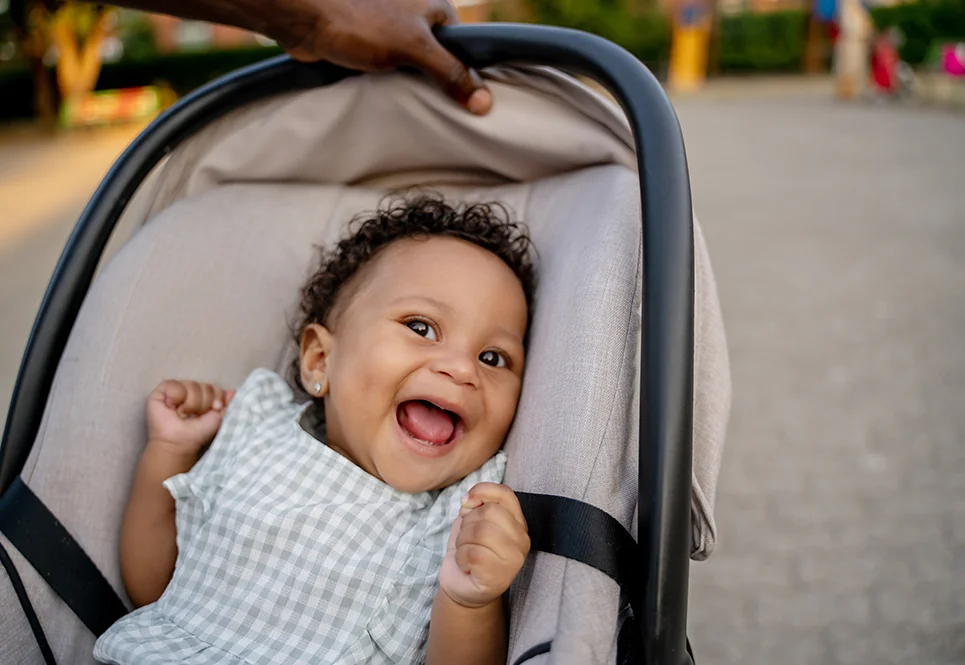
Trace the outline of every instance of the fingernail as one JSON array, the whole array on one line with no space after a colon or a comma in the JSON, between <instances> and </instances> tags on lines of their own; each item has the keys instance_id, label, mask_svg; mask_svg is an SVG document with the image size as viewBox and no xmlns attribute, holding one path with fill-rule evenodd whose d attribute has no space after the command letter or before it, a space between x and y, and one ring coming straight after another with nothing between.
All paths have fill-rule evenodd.
<instances>
[{"instance_id":1,"label":"fingernail","mask_svg":"<svg viewBox=\"0 0 965 665\"><path fill-rule=\"evenodd\" d=\"M220 410L223 408L223 404L221 400L219 400L221 399L215 400L213 404L213 408L216 410Z\"/></svg>"},{"instance_id":2,"label":"fingernail","mask_svg":"<svg viewBox=\"0 0 965 665\"><path fill-rule=\"evenodd\" d=\"M473 92L468 101L467 107L470 112L476 115L484 115L488 113L492 105L492 95L486 88L479 88Z\"/></svg>"}]
</instances>

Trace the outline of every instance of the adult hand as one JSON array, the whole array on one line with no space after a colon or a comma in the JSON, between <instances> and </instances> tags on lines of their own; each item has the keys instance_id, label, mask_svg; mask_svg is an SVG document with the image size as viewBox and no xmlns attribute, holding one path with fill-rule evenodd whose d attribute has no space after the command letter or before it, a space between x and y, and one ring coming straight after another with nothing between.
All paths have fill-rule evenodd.
<instances>
[{"instance_id":1,"label":"adult hand","mask_svg":"<svg viewBox=\"0 0 965 665\"><path fill-rule=\"evenodd\" d=\"M448 0L299 0L316 15L316 21L307 28L291 24L281 26L275 39L296 59L304 61L327 60L352 69L367 71L384 71L403 66L414 66L426 72L448 94L476 114L488 113L492 103L491 95L476 72L466 66L439 43L432 31L435 27L459 23L456 11Z\"/></svg>"},{"instance_id":2,"label":"adult hand","mask_svg":"<svg viewBox=\"0 0 965 665\"><path fill-rule=\"evenodd\" d=\"M445 92L474 113L486 114L492 105L492 98L478 74L467 67L440 44L433 33L434 28L459 22L456 12L449 0L111 0L116 4L142 10L236 26L260 33L276 41L295 58L302 61L326 60L353 69L372 72L389 70L404 66L416 66L433 78Z\"/></svg>"}]
</instances>

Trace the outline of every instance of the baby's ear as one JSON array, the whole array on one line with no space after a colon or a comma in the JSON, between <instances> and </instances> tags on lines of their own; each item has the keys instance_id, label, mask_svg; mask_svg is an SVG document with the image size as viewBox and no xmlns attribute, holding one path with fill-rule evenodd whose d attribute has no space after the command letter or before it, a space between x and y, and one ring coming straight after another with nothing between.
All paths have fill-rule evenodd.
<instances>
[{"instance_id":1,"label":"baby's ear","mask_svg":"<svg viewBox=\"0 0 965 665\"><path fill-rule=\"evenodd\" d=\"M328 374L328 366L331 349L332 336L327 328L319 324L309 324L302 333L300 348L300 371L302 383L309 394L316 398L324 397L328 392L329 387Z\"/></svg>"}]
</instances>

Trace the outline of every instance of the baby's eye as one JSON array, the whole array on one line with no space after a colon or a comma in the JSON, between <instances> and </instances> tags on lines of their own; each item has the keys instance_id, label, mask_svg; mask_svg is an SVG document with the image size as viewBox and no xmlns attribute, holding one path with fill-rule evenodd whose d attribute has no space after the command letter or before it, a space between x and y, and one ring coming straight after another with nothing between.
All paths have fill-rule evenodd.
<instances>
[{"instance_id":1,"label":"baby's eye","mask_svg":"<svg viewBox=\"0 0 965 665\"><path fill-rule=\"evenodd\" d=\"M482 353L479 357L480 361L487 365L498 368L507 366L506 358L501 353L490 350Z\"/></svg>"},{"instance_id":2,"label":"baby's eye","mask_svg":"<svg viewBox=\"0 0 965 665\"><path fill-rule=\"evenodd\" d=\"M432 341L436 341L437 337L434 328L423 320L412 320L405 323L415 333Z\"/></svg>"}]
</instances>

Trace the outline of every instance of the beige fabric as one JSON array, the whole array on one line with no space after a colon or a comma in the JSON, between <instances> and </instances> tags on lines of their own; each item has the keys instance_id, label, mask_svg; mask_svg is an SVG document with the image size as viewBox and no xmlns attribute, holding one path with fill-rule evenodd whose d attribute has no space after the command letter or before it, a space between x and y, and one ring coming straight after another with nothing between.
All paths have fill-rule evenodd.
<instances>
[{"instance_id":1,"label":"beige fabric","mask_svg":"<svg viewBox=\"0 0 965 665\"><path fill-rule=\"evenodd\" d=\"M350 79L330 87L280 96L236 111L203 130L174 154L158 183L148 217L181 198L205 191L225 182L298 182L333 183L382 188L452 184L479 186L526 181L596 165L619 164L635 170L632 135L625 120L613 104L561 73L539 67L522 70L493 69L488 73L497 102L489 116L474 117L444 98L433 86L416 77L393 74Z\"/></svg>"},{"instance_id":2,"label":"beige fabric","mask_svg":"<svg viewBox=\"0 0 965 665\"><path fill-rule=\"evenodd\" d=\"M603 509L632 530L637 485L636 402L637 365L633 360L637 352L642 275L638 191L635 174L623 168L606 167L533 184L526 216L541 254L539 291L523 394L513 431L506 445L510 458L506 482L517 490L575 497ZM606 663L614 661L618 590L615 583L585 565L538 553L513 587L512 660L534 645L553 638L552 663Z\"/></svg>"},{"instance_id":3,"label":"beige fabric","mask_svg":"<svg viewBox=\"0 0 965 665\"><path fill-rule=\"evenodd\" d=\"M718 475L720 470L731 403L731 381L728 351L719 298L708 251L701 227L695 219L695 328L693 428L693 482L694 550L691 558L704 561L713 551L717 536L713 513Z\"/></svg>"},{"instance_id":4,"label":"beige fabric","mask_svg":"<svg viewBox=\"0 0 965 665\"><path fill-rule=\"evenodd\" d=\"M0 573L0 598L2 602L0 614L0 640L3 644L0 648L0 663L33 663L42 662L42 657L25 615L19 611L16 595L11 583L6 574ZM12 548L6 538L0 535L0 542L6 551L11 552ZM17 568L22 570L18 561ZM17 555L13 551L12 558Z\"/></svg>"},{"instance_id":5,"label":"beige fabric","mask_svg":"<svg viewBox=\"0 0 965 665\"><path fill-rule=\"evenodd\" d=\"M199 133L191 142L175 153L142 207L148 218L177 200L216 188L220 183L273 182L339 183L380 188L420 185L478 187L504 182L520 182L610 163L636 171L633 137L624 115L614 104L568 76L546 68L532 67L515 69L497 68L487 73L498 102L490 115L479 119L450 103L431 85L417 78L395 74L348 80L327 88L281 96L238 111ZM729 367L715 282L700 227L695 221L696 268L695 337L702 342L695 355L694 513L694 559L707 558L716 540L713 506L730 403ZM625 192L640 196L637 182ZM599 214L591 211L587 219L600 219Z\"/></svg>"},{"instance_id":6,"label":"beige fabric","mask_svg":"<svg viewBox=\"0 0 965 665\"><path fill-rule=\"evenodd\" d=\"M286 323L314 257L312 244L332 242L353 213L374 207L386 187L430 183L455 198L505 200L530 227L540 254L540 283L523 397L507 447L511 457L506 479L516 489L567 495L601 507L632 529L636 492L637 371L641 275L639 197L629 130L613 106L564 76L543 70L493 71L496 109L487 119L470 117L421 80L401 75L358 78L329 88L284 96L240 110L209 127L174 153L127 220L133 225L150 220L102 271L86 300L59 367L44 420L23 477L81 543L115 587L121 590L116 544L121 514L143 438L143 399L166 376L183 376L235 385L256 365L282 369L292 354ZM530 559L512 593L511 658L552 637L555 646L546 663L612 663L617 591L612 581L582 565L539 553ZM694 503L695 558L705 557L714 546L713 503L730 398L726 348L711 267L698 229L696 305ZM60 663L90 663L91 636L13 551ZM0 640L0 663L18 662L33 646ZM0 607L17 609L16 600L0 585Z\"/></svg>"}]
</instances>

